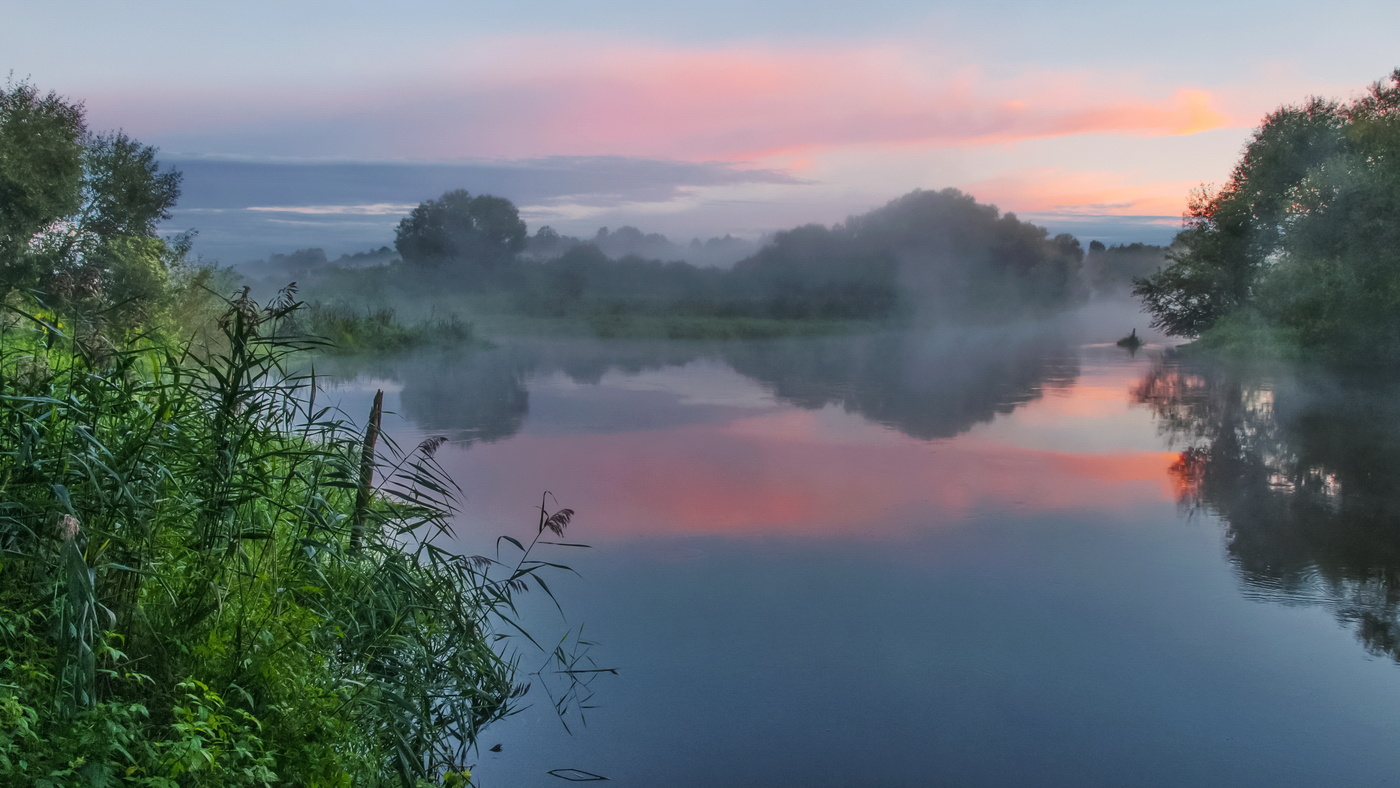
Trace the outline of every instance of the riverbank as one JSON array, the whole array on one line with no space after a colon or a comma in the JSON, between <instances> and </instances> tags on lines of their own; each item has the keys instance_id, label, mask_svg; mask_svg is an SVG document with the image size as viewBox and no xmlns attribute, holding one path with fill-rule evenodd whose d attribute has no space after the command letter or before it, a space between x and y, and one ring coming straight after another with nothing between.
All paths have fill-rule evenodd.
<instances>
[{"instance_id":1,"label":"riverbank","mask_svg":"<svg viewBox=\"0 0 1400 788\"><path fill-rule=\"evenodd\" d=\"M435 458L443 438L403 448L379 433L379 402L360 429L318 403L311 379L286 372L293 357L318 343L295 334L298 303L288 291L267 305L236 298L200 341L112 340L82 313L59 315L11 299L0 332L0 784L268 785L461 785L480 731L515 710L526 690L515 649L523 632L512 611L512 596L536 585L535 539L568 525L570 510L544 511L495 558L451 554L432 541L449 531L457 487Z\"/></svg>"}]
</instances>

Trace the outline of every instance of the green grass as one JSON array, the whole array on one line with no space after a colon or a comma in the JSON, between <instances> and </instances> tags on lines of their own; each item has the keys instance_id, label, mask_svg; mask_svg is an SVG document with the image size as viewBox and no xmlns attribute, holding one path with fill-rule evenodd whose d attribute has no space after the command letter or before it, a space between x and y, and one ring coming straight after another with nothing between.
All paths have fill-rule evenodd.
<instances>
[{"instance_id":1,"label":"green grass","mask_svg":"<svg viewBox=\"0 0 1400 788\"><path fill-rule=\"evenodd\" d=\"M426 346L467 346L474 342L473 325L458 318L454 312L406 325L399 322L393 309L357 309L346 305L313 303L298 315L294 330L325 340L323 348L326 352L350 354L357 353L381 353Z\"/></svg>"},{"instance_id":2,"label":"green grass","mask_svg":"<svg viewBox=\"0 0 1400 788\"><path fill-rule=\"evenodd\" d=\"M1273 325L1252 309L1244 308L1222 318L1214 326L1190 343L1178 347L1179 352L1191 355L1209 355L1241 362L1248 361L1272 362L1277 361L1305 361L1309 355L1291 332Z\"/></svg>"}]
</instances>

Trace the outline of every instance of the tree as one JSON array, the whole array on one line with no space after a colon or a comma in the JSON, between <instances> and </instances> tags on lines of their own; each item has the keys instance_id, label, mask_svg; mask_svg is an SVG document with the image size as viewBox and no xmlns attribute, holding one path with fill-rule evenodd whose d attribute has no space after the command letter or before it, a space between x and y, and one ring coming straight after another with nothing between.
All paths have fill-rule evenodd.
<instances>
[{"instance_id":1,"label":"tree","mask_svg":"<svg viewBox=\"0 0 1400 788\"><path fill-rule=\"evenodd\" d=\"M1395 218L1400 215L1400 72L1399 68L1386 79L1373 85L1364 97L1344 104L1318 98L1272 112L1255 132L1225 186L1213 191L1203 187L1193 195L1184 229L1177 235L1166 268L1136 281L1135 292L1154 316L1154 325L1176 335L1196 336L1235 316L1253 316L1297 345L1339 348L1358 344L1400 341L1400 231Z\"/></svg>"},{"instance_id":2,"label":"tree","mask_svg":"<svg viewBox=\"0 0 1400 788\"><path fill-rule=\"evenodd\" d=\"M795 294L810 299L815 292L825 304L818 311L841 317L880 317L892 312L897 300L905 307L934 314L1010 312L1028 306L1063 307L1078 297L1076 282L1083 251L1077 240L1067 234L1050 238L1047 229L1020 220L955 189L936 191L917 190L832 228L812 224L778 234L760 252L735 264L734 271L779 298L790 301Z\"/></svg>"},{"instance_id":3,"label":"tree","mask_svg":"<svg viewBox=\"0 0 1400 788\"><path fill-rule=\"evenodd\" d=\"M398 224L395 247L406 263L426 268L454 268L480 276L499 269L512 260L526 245L526 227L516 208L509 200L489 195L472 196L465 190L448 191L437 199L423 202Z\"/></svg>"},{"instance_id":4,"label":"tree","mask_svg":"<svg viewBox=\"0 0 1400 788\"><path fill-rule=\"evenodd\" d=\"M82 202L83 151L82 142L85 131L82 105L67 102L52 92L43 97L32 85L21 82L0 88L0 277L0 287L29 277L22 264L33 238L45 228L77 212Z\"/></svg>"},{"instance_id":5,"label":"tree","mask_svg":"<svg viewBox=\"0 0 1400 788\"><path fill-rule=\"evenodd\" d=\"M1095 292L1102 294L1127 293L1133 286L1134 280L1153 274L1166 264L1166 247L1138 243L1108 246L1099 241L1091 241L1081 269L1082 280Z\"/></svg>"},{"instance_id":6,"label":"tree","mask_svg":"<svg viewBox=\"0 0 1400 788\"><path fill-rule=\"evenodd\" d=\"M43 96L30 84L21 82L0 90L0 297L14 288L39 289L61 302L90 301L131 322L150 317L150 306L165 294L170 266L184 256L186 241L170 245L156 235L156 223L167 218L179 194L180 173L161 169L154 150L120 133L94 134L87 129L82 104L70 102L52 92Z\"/></svg>"},{"instance_id":7,"label":"tree","mask_svg":"<svg viewBox=\"0 0 1400 788\"><path fill-rule=\"evenodd\" d=\"M181 174L172 170L161 171L155 156L156 150L131 139L121 132L91 137L86 146L85 157L87 202L82 219L89 230L104 238L123 236L154 236L157 222L170 218L169 210L173 207L180 193Z\"/></svg>"}]
</instances>

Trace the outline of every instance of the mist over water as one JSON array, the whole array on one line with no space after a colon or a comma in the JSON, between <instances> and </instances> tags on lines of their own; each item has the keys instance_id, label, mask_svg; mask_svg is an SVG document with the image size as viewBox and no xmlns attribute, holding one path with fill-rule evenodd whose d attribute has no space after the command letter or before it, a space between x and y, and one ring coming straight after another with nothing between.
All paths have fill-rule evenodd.
<instances>
[{"instance_id":1,"label":"mist over water","mask_svg":"<svg viewBox=\"0 0 1400 788\"><path fill-rule=\"evenodd\" d=\"M596 686L598 706L567 736L544 702L490 730L474 773L484 785L557 785L545 769L580 768L624 785L1249 785L1382 784L1400 763L1391 744L1400 730L1393 544L1394 383L1379 379L1362 386L1303 371L1206 368L1178 361L1153 341L1133 355L1112 342L1146 321L1131 308L1101 303L1088 314L1018 325L739 342L508 339L491 351L422 353L344 369L338 395L353 414L379 386L400 418L385 425L404 441L435 433L452 437L442 456L467 493L452 549L487 554L497 533L524 535L542 489L579 513L570 536L594 547L557 556L580 573L551 583L570 615L566 624L542 597L523 612L564 630L582 623L596 660L621 672Z\"/></svg>"},{"instance_id":2,"label":"mist over water","mask_svg":"<svg viewBox=\"0 0 1400 788\"><path fill-rule=\"evenodd\" d=\"M1400 783L1400 160L1400 70L1390 61L1400 3L1344 2L1293 15L1261 2L1140 12L1119 2L1045 5L799 4L450 3L382 7L228 4L165 15L160 46L149 46L149 14L15 3L0 34L10 73L0 88L0 544L0 720L0 782L390 783L520 788L594 779L624 786L1368 786Z\"/></svg>"}]
</instances>

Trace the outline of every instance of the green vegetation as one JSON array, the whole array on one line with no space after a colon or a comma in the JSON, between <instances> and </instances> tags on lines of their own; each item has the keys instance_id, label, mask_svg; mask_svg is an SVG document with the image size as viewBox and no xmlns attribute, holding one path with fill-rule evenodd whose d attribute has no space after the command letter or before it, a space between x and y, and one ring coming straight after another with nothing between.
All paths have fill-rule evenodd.
<instances>
[{"instance_id":1,"label":"green vegetation","mask_svg":"<svg viewBox=\"0 0 1400 788\"><path fill-rule=\"evenodd\" d=\"M1299 106L1283 107L1268 116L1253 137L1227 183L1218 190L1202 189L1192 200L1188 225L1176 238L1166 268L1138 281L1135 291L1154 315L1154 325L1179 336L1200 336L1205 344L1216 347L1263 346L1288 355L1313 355L1339 361L1368 363L1400 361L1400 204L1400 68L1386 80L1374 84L1363 97L1344 103L1314 98Z\"/></svg>"},{"instance_id":2,"label":"green vegetation","mask_svg":"<svg viewBox=\"0 0 1400 788\"><path fill-rule=\"evenodd\" d=\"M139 341L123 349L94 341L83 318L12 309L0 332L0 739L0 782L42 785L410 785L462 772L482 727L514 711L525 691L509 635L523 633L514 618L512 597L532 585L547 593L534 552L541 536L562 533L573 512L543 510L534 542L503 538L515 561L453 555L431 541L447 531L455 487L434 459L441 438L404 452L372 428L365 438L315 401L314 380L287 375L283 364L306 340L289 338L285 322L297 306L288 295L266 308L244 298L231 303L211 341L173 346ZM577 698L584 685L574 684L562 697Z\"/></svg>"},{"instance_id":3,"label":"green vegetation","mask_svg":"<svg viewBox=\"0 0 1400 788\"><path fill-rule=\"evenodd\" d=\"M913 320L995 320L1067 308L1085 296L1078 274L1084 251L1071 235L1056 236L952 189L914 192L834 227L808 225L775 235L771 242L727 270L625 255L614 259L596 245L541 232L535 237L533 254L558 249L554 257L521 257L525 228L509 201L457 191L423 203L398 227L397 249L404 262L371 268L325 267L305 280L310 293L328 302L407 310L425 303L442 312L469 309L476 323L533 327L544 330L588 330L602 337L749 338L840 332ZM649 242L646 235L619 232L598 234L605 243L621 235L632 247Z\"/></svg>"},{"instance_id":4,"label":"green vegetation","mask_svg":"<svg viewBox=\"0 0 1400 788\"><path fill-rule=\"evenodd\" d=\"M297 331L323 340L322 349L333 353L368 353L389 352L417 346L446 345L461 347L473 342L473 326L453 314L431 318L406 326L398 322L393 309L357 310L345 305L325 305L316 303L295 314Z\"/></svg>"},{"instance_id":5,"label":"green vegetation","mask_svg":"<svg viewBox=\"0 0 1400 788\"><path fill-rule=\"evenodd\" d=\"M625 312L613 313L600 312L590 316L586 324L596 336L603 338L649 339L654 338L697 340L768 339L781 337L838 334L877 326L856 321L825 319L786 319L743 317L730 317L632 315Z\"/></svg>"},{"instance_id":6,"label":"green vegetation","mask_svg":"<svg viewBox=\"0 0 1400 788\"><path fill-rule=\"evenodd\" d=\"M423 202L401 221L396 232L396 249L408 265L426 269L452 268L459 286L476 287L487 283L525 247L526 227L514 205L507 200L489 195L473 196L461 189L445 193L438 199Z\"/></svg>"},{"instance_id":7,"label":"green vegetation","mask_svg":"<svg viewBox=\"0 0 1400 788\"><path fill-rule=\"evenodd\" d=\"M1098 241L1091 241L1083 262L1082 279L1095 294L1110 296L1125 294L1132 290L1136 280L1154 274L1167 263L1168 248L1140 243L1106 246Z\"/></svg>"},{"instance_id":8,"label":"green vegetation","mask_svg":"<svg viewBox=\"0 0 1400 788\"><path fill-rule=\"evenodd\" d=\"M101 317L107 333L121 338L178 314L203 300L190 295L216 278L216 272L185 263L188 237L169 243L155 235L155 223L167 217L179 194L180 174L159 167L154 150L119 133L95 134L87 128L81 106L22 82L0 88L0 301L19 290L37 289L45 292L51 305L70 304Z\"/></svg>"},{"instance_id":9,"label":"green vegetation","mask_svg":"<svg viewBox=\"0 0 1400 788\"><path fill-rule=\"evenodd\" d=\"M229 302L211 296L221 273L185 262L186 240L168 243L153 232L178 194L179 175L159 169L152 150L121 135L92 135L84 125L81 107L21 83L0 92L0 785L301 786L463 785L481 728L517 710L527 689L516 643L536 645L516 618L514 598L532 588L552 596L540 573L565 566L536 557L550 535L563 535L573 511L544 508L530 540L501 537L494 558L451 554L432 541L447 532L457 488L435 459L442 437L405 451L379 432L379 398L363 435L318 401L314 378L289 374L289 360L327 343L303 332L321 332L353 349L398 347L430 335L467 342L471 327L448 318L403 330L389 313L351 313L327 306L303 310L290 286L264 307L244 294ZM577 709L598 669L568 639L549 650L555 709Z\"/></svg>"}]
</instances>

